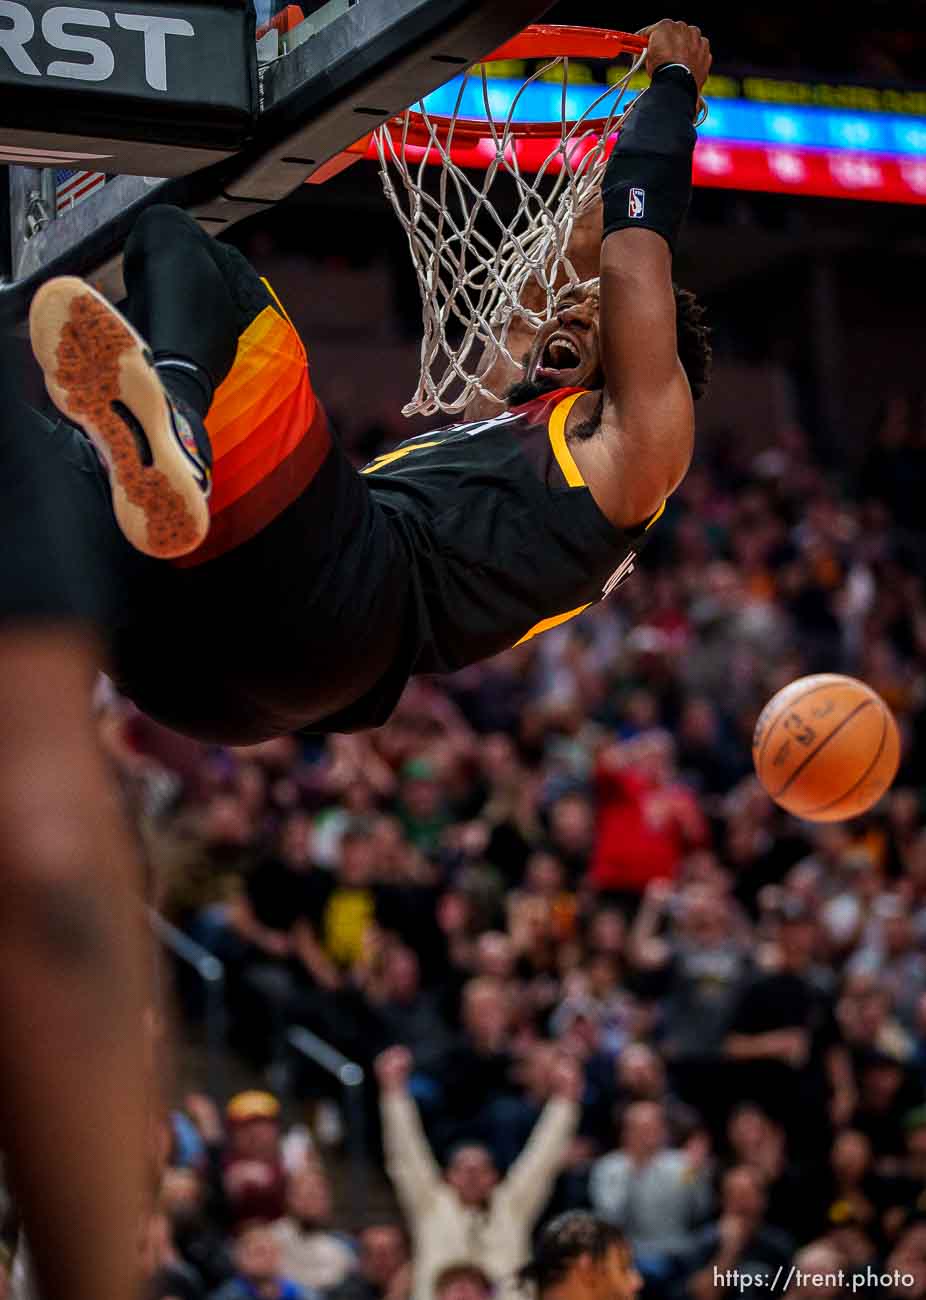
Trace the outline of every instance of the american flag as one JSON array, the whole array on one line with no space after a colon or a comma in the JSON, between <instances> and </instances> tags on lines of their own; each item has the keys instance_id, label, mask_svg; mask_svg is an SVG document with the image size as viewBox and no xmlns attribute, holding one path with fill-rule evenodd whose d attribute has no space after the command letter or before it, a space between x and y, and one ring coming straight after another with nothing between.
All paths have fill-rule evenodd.
<instances>
[{"instance_id":1,"label":"american flag","mask_svg":"<svg viewBox=\"0 0 926 1300\"><path fill-rule=\"evenodd\" d=\"M57 212L60 215L90 196L106 183L106 173L82 170L59 169L55 172L57 198L56 202Z\"/></svg>"}]
</instances>

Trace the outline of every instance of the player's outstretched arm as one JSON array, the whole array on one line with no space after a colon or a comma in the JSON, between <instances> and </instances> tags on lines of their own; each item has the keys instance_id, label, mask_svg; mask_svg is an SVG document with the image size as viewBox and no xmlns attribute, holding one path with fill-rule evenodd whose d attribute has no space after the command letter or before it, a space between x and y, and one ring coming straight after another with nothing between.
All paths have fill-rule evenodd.
<instances>
[{"instance_id":1,"label":"player's outstretched arm","mask_svg":"<svg viewBox=\"0 0 926 1300\"><path fill-rule=\"evenodd\" d=\"M711 64L710 46L697 27L666 20L649 29L647 68L653 81L630 113L602 183L603 227L600 267L600 327L602 360L606 384L601 422L610 461L606 499L602 503L613 523L632 528L651 517L683 478L692 454L694 421L691 391L677 351L676 304L672 281L672 253L690 201L692 159L698 96Z\"/></svg>"}]
</instances>

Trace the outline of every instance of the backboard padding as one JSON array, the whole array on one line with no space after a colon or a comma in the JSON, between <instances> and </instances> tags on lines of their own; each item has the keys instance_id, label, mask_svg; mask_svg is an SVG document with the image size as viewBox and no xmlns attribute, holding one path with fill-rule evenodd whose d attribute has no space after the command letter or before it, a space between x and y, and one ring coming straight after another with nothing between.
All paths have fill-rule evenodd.
<instances>
[{"instance_id":1,"label":"backboard padding","mask_svg":"<svg viewBox=\"0 0 926 1300\"><path fill-rule=\"evenodd\" d=\"M151 184L142 177L122 174L61 221L53 221L12 256L14 280L0 288L0 318L23 319L34 289L47 275L65 272L98 277L105 292L118 285L119 252L138 213L153 202L172 202L189 209L211 233L219 233L273 205L305 182L311 173L378 124L422 97L538 18L550 7L552 0L360 0L289 54L261 70L257 86L257 112L248 140L232 153L173 146L171 171L158 164L157 144L138 142L137 169L149 176L169 176L167 181ZM93 136L72 136L86 152L93 152Z\"/></svg>"}]
</instances>

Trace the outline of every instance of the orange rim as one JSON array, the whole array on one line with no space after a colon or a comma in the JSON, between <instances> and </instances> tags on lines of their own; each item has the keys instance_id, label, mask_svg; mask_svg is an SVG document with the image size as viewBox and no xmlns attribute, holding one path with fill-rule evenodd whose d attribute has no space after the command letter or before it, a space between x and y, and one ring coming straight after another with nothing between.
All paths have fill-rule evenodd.
<instances>
[{"instance_id":1,"label":"orange rim","mask_svg":"<svg viewBox=\"0 0 926 1300\"><path fill-rule=\"evenodd\" d=\"M647 48L648 38L642 36L609 29L552 24L536 24L530 26L481 61L485 63L516 59L583 58L614 60L623 54L638 55ZM492 137L487 119L459 118L436 114L427 114L435 135L442 145L449 139L462 145L473 145ZM408 125L406 130L403 117L392 118L385 125L397 145L405 143L418 148L426 148L435 142L422 114L410 108L407 113ZM506 131L509 139L549 139L552 147L574 122L512 122ZM369 134L347 149L348 154L364 156L373 137ZM600 131L609 118L602 117L583 120L583 129L592 133Z\"/></svg>"},{"instance_id":2,"label":"orange rim","mask_svg":"<svg viewBox=\"0 0 926 1300\"><path fill-rule=\"evenodd\" d=\"M386 124L395 143L420 148L426 148L436 143L469 146L494 139L484 119L463 119L429 114L430 130L416 114L409 113L409 124L406 131L401 119L394 119ZM536 122L532 123L514 123L504 132L508 140L536 139L549 140L552 148L561 141L564 127L563 122ZM608 118L583 120L583 133L594 135L601 133ZM359 151L359 145L363 144L365 153L370 137L353 147ZM565 123L566 131L574 124Z\"/></svg>"},{"instance_id":3,"label":"orange rim","mask_svg":"<svg viewBox=\"0 0 926 1300\"><path fill-rule=\"evenodd\" d=\"M488 62L516 59L536 59L562 57L587 58L607 60L614 59L625 53L638 55L646 49L648 42L646 37L603 28L595 28L553 24L536 24L527 27L519 34L481 61Z\"/></svg>"}]
</instances>

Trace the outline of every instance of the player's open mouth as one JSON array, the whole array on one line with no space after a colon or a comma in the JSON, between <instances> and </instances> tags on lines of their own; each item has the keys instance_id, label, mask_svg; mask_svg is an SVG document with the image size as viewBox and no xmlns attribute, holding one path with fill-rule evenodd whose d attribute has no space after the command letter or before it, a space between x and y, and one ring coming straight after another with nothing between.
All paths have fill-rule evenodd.
<instances>
[{"instance_id":1,"label":"player's open mouth","mask_svg":"<svg viewBox=\"0 0 926 1300\"><path fill-rule=\"evenodd\" d=\"M539 356L535 374L536 378L561 380L565 384L571 379L577 378L583 366L583 359L580 349L570 336L562 332L555 332L546 342Z\"/></svg>"}]
</instances>

